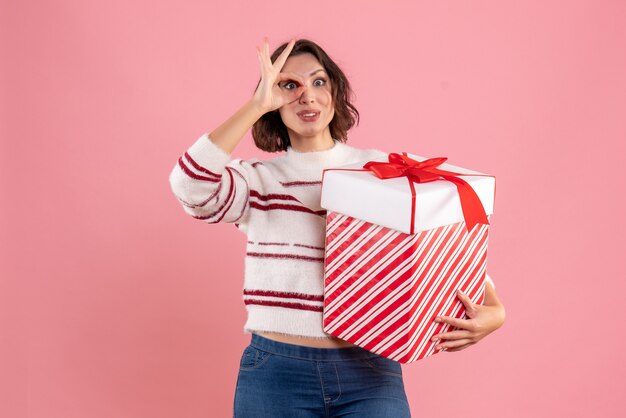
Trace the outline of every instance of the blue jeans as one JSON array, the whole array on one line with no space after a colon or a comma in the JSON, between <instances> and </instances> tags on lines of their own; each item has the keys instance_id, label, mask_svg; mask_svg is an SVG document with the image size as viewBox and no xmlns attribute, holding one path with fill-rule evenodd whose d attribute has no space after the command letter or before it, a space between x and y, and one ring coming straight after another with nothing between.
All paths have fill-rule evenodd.
<instances>
[{"instance_id":1,"label":"blue jeans","mask_svg":"<svg viewBox=\"0 0 626 418\"><path fill-rule=\"evenodd\" d=\"M334 348L317 348L275 341L252 333L250 344L244 350L241 359L234 400L234 418L302 418L333 417L386 418L410 418L410 410L404 387L401 364L358 347Z\"/></svg>"}]
</instances>

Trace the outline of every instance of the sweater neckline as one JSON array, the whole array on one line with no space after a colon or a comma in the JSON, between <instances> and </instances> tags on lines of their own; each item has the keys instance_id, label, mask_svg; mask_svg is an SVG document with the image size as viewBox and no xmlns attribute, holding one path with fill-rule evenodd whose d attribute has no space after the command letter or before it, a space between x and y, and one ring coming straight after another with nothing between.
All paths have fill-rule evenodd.
<instances>
[{"instance_id":1,"label":"sweater neckline","mask_svg":"<svg viewBox=\"0 0 626 418\"><path fill-rule=\"evenodd\" d=\"M330 166L337 163L341 163L347 151L348 146L339 140L334 140L334 145L330 148L324 150L303 152L297 151L290 146L288 146L286 154L286 160L291 164L303 169L316 169L323 167Z\"/></svg>"}]
</instances>

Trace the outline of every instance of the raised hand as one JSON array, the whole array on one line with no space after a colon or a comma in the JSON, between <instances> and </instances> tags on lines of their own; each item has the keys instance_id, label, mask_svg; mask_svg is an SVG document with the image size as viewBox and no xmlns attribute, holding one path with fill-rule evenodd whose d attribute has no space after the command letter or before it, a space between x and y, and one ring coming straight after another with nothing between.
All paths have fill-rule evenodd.
<instances>
[{"instance_id":1,"label":"raised hand","mask_svg":"<svg viewBox=\"0 0 626 418\"><path fill-rule=\"evenodd\" d=\"M253 96L253 100L263 112L269 112L279 108L285 104L296 100L302 93L304 81L299 75L288 72L286 73L281 71L295 43L295 39L291 40L283 51L277 58L273 64L271 61L268 38L264 37L263 45L257 48L257 53L260 64L261 72L261 80ZM281 81L292 80L297 82L299 86L293 89L286 89L279 85Z\"/></svg>"}]
</instances>

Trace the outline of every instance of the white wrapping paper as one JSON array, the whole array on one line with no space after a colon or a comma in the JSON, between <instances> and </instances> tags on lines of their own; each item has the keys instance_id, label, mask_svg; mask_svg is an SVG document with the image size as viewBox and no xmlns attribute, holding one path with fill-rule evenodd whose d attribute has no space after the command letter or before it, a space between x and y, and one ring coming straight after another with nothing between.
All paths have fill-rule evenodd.
<instances>
[{"instance_id":1,"label":"white wrapping paper","mask_svg":"<svg viewBox=\"0 0 626 418\"><path fill-rule=\"evenodd\" d=\"M380 179L372 172L365 171L361 172L324 169L321 198L321 207L326 209L409 234L411 221L411 191L407 177ZM428 183L414 183L416 195L415 224L415 233L434 228L464 221L462 209L457 189L453 183L445 180L436 180ZM484 176L457 176L470 184L480 199L487 215L493 214L495 187L495 178L483 173L444 163L436 168L459 173L476 174L484 174ZM367 161L343 166L336 168L362 168ZM411 158L420 162L428 158L406 153Z\"/></svg>"}]
</instances>

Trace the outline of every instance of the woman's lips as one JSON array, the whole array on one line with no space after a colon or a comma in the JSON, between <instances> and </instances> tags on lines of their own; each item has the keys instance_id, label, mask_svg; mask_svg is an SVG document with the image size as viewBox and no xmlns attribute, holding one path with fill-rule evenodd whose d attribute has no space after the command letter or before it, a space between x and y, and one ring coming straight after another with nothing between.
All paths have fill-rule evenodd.
<instances>
[{"instance_id":1,"label":"woman's lips","mask_svg":"<svg viewBox=\"0 0 626 418\"><path fill-rule=\"evenodd\" d=\"M315 113L313 116L305 116L306 112L304 113L302 113L298 114L299 118L304 121L307 122L313 122L317 120L319 118L320 112L314 112ZM313 112L309 112L309 113L313 113Z\"/></svg>"}]
</instances>

